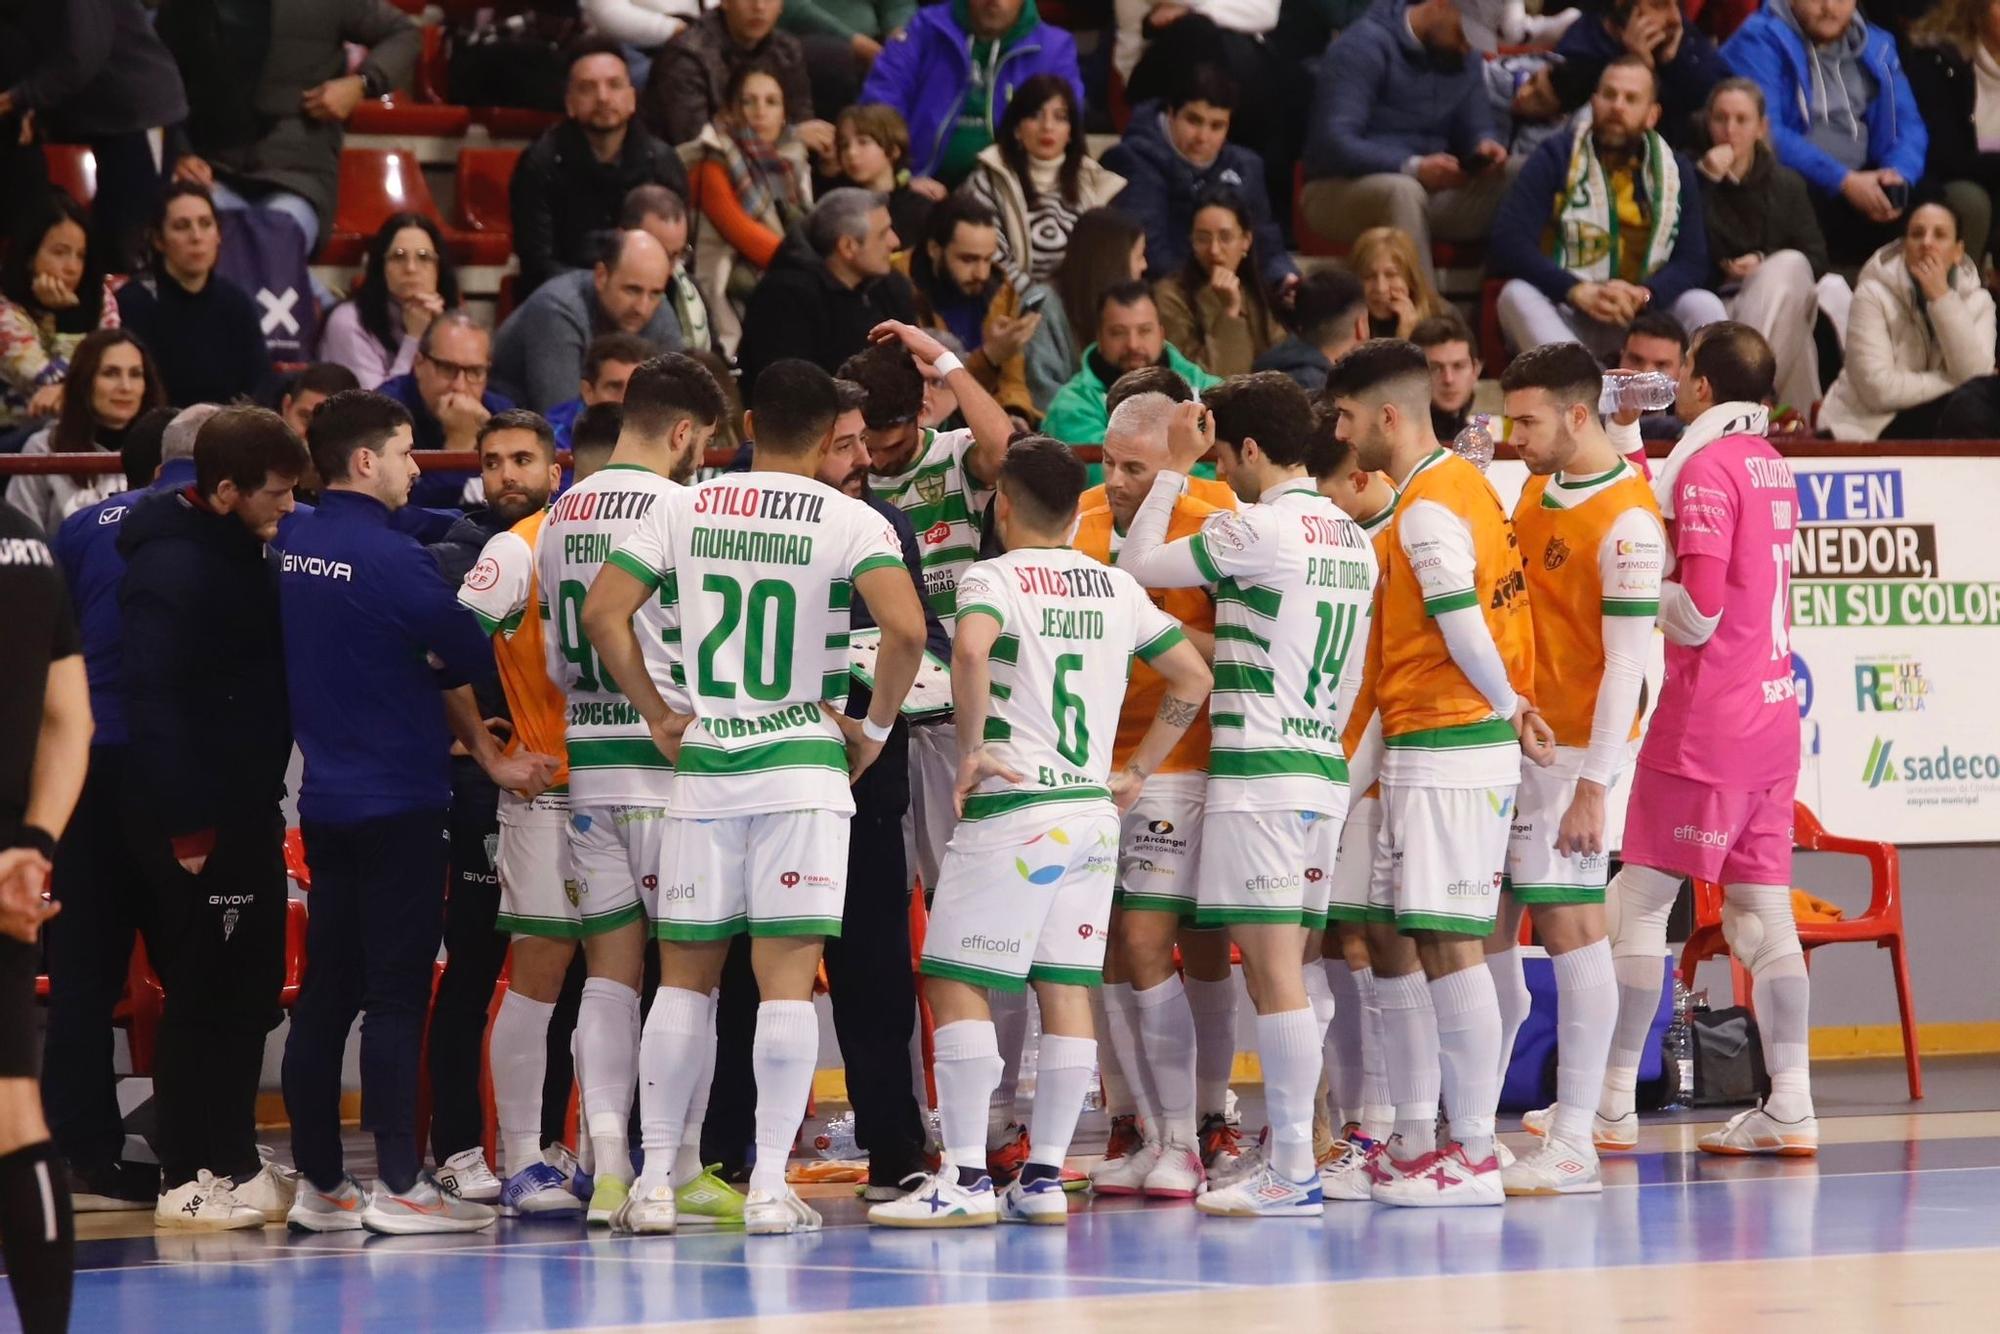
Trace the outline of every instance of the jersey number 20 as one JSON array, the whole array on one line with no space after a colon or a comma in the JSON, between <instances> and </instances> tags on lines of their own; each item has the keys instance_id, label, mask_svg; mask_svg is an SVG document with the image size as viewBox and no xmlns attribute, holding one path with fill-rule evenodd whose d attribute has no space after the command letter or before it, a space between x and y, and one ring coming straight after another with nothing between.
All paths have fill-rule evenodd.
<instances>
[{"instance_id":1,"label":"jersey number 20","mask_svg":"<svg viewBox=\"0 0 2000 1334\"><path fill-rule=\"evenodd\" d=\"M709 573L702 578L702 591L722 596L721 615L699 645L697 661L697 691L711 698L735 698L738 685L723 678L715 659L740 626L743 631L742 647L743 689L752 699L767 702L785 700L791 691L796 595L790 583L775 579L756 580L746 593L737 578Z\"/></svg>"}]
</instances>

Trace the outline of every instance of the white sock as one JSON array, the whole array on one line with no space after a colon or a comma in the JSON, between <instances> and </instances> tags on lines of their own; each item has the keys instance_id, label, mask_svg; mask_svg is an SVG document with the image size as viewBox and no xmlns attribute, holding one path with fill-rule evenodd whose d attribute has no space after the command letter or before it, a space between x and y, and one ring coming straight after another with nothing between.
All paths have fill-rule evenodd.
<instances>
[{"instance_id":1,"label":"white sock","mask_svg":"<svg viewBox=\"0 0 2000 1334\"><path fill-rule=\"evenodd\" d=\"M1028 1161L1061 1170L1073 1137L1096 1061L1097 1042L1093 1039L1043 1033L1039 1043L1037 1076L1031 1116L1030 1135L1032 1146Z\"/></svg>"},{"instance_id":2,"label":"white sock","mask_svg":"<svg viewBox=\"0 0 2000 1334\"><path fill-rule=\"evenodd\" d=\"M1341 1127L1361 1121L1363 1003L1355 974L1342 957L1322 959L1323 972L1335 1001L1333 1016L1324 1045L1324 1060L1330 1096Z\"/></svg>"},{"instance_id":3,"label":"white sock","mask_svg":"<svg viewBox=\"0 0 2000 1334\"><path fill-rule=\"evenodd\" d=\"M1394 1110L1392 1134L1402 1136L1404 1152L1412 1159L1433 1148L1441 1084L1439 1034L1430 989L1421 971L1399 976L1374 978L1383 1021L1385 1066Z\"/></svg>"},{"instance_id":4,"label":"white sock","mask_svg":"<svg viewBox=\"0 0 2000 1334\"><path fill-rule=\"evenodd\" d=\"M986 1172L986 1111L994 1088L1002 1076L1003 1062L997 1047L996 1027L991 1021L963 1020L938 1027L934 1033L933 1071L936 1082L945 1156L961 1173L961 1180Z\"/></svg>"},{"instance_id":5,"label":"white sock","mask_svg":"<svg viewBox=\"0 0 2000 1334\"><path fill-rule=\"evenodd\" d=\"M812 1001L763 1001L758 1010L752 1056L757 1095L755 1122L756 1157L750 1181L751 1189L780 1194L786 1189L785 1175L791 1149L805 1113L818 1053L819 1025Z\"/></svg>"},{"instance_id":6,"label":"white sock","mask_svg":"<svg viewBox=\"0 0 2000 1334\"><path fill-rule=\"evenodd\" d=\"M1503 951L1485 954L1485 965L1492 979L1501 1022L1498 1075L1502 1085L1512 1058L1517 1034L1530 1014L1531 998L1524 975L1519 943Z\"/></svg>"},{"instance_id":7,"label":"white sock","mask_svg":"<svg viewBox=\"0 0 2000 1334\"><path fill-rule=\"evenodd\" d=\"M1439 977L1430 984L1439 1039L1443 1102L1450 1109L1453 1138L1463 1146L1468 1160L1477 1163L1492 1154L1495 1116L1500 1088L1498 1056L1500 1017L1490 973L1479 966Z\"/></svg>"},{"instance_id":8,"label":"white sock","mask_svg":"<svg viewBox=\"0 0 2000 1334\"><path fill-rule=\"evenodd\" d=\"M582 1103L593 1144L595 1172L629 1183L633 1178L628 1141L628 1128L637 1072L637 1045L633 1034L640 1001L634 989L608 978L589 977L584 983L577 1022L581 1067L588 1082L582 1084Z\"/></svg>"},{"instance_id":9,"label":"white sock","mask_svg":"<svg viewBox=\"0 0 2000 1334\"><path fill-rule=\"evenodd\" d=\"M709 993L706 1021L706 1040L701 1047L701 1065L689 1098L684 1131L672 1166L672 1184L677 1188L688 1184L702 1173L701 1138L714 1070L716 1051L716 1019L719 997L718 991Z\"/></svg>"},{"instance_id":10,"label":"white sock","mask_svg":"<svg viewBox=\"0 0 2000 1334\"><path fill-rule=\"evenodd\" d=\"M1764 1106L1773 1118L1792 1122L1815 1115L1810 1089L1808 1024L1809 1020L1810 985L1802 955L1790 955L1774 961L1753 974L1753 994L1767 1070L1772 1080L1772 1091Z\"/></svg>"},{"instance_id":11,"label":"white sock","mask_svg":"<svg viewBox=\"0 0 2000 1334\"><path fill-rule=\"evenodd\" d=\"M1618 1012L1618 984L1608 941L1601 941L1551 958L1558 991L1558 1039L1557 1100L1550 1134L1579 1151L1592 1148L1591 1121L1602 1093L1606 1065Z\"/></svg>"},{"instance_id":12,"label":"white sock","mask_svg":"<svg viewBox=\"0 0 2000 1334\"><path fill-rule=\"evenodd\" d=\"M699 1124L690 1128L688 1113L695 1087L705 1069L712 1069L714 1045L711 1002L707 994L663 985L658 989L643 1028L639 1052L641 1132L648 1187L672 1178L676 1157L684 1144L694 1139L698 1158Z\"/></svg>"},{"instance_id":13,"label":"white sock","mask_svg":"<svg viewBox=\"0 0 2000 1334\"><path fill-rule=\"evenodd\" d=\"M1003 1064L998 1082L991 1090L988 1112L987 1147L996 1148L1007 1142L1009 1129L1017 1122L1017 1087L1021 1058L1027 1031L1029 995L1026 991L1014 992L991 990L988 994L988 1003L999 1055Z\"/></svg>"},{"instance_id":14,"label":"white sock","mask_svg":"<svg viewBox=\"0 0 2000 1334\"><path fill-rule=\"evenodd\" d=\"M1321 1046L1317 1022L1309 1006L1297 1010L1257 1015L1256 1025L1265 1089L1268 1121L1271 1132L1268 1161L1277 1173L1294 1182L1303 1182L1312 1177L1315 1165L1312 1141L1313 1101L1319 1080Z\"/></svg>"},{"instance_id":15,"label":"white sock","mask_svg":"<svg viewBox=\"0 0 2000 1334\"><path fill-rule=\"evenodd\" d=\"M1236 1049L1236 983L1233 976L1215 981L1188 976L1183 980L1196 1033L1196 1112L1199 1117L1224 1114Z\"/></svg>"},{"instance_id":16,"label":"white sock","mask_svg":"<svg viewBox=\"0 0 2000 1334\"><path fill-rule=\"evenodd\" d=\"M1649 1031L1661 1004L1667 925L1682 879L1654 868L1626 864L1607 888L1607 917L1613 926L1610 943L1619 994L1619 1008L1598 1111L1606 1119L1619 1120L1634 1114L1637 1074Z\"/></svg>"},{"instance_id":17,"label":"white sock","mask_svg":"<svg viewBox=\"0 0 2000 1334\"><path fill-rule=\"evenodd\" d=\"M1106 983L1101 986L1088 988L1095 1032L1106 1037L1099 1065L1100 1081L1107 1118L1114 1119L1125 1116L1137 1116L1138 1110L1130 1079L1114 1043L1109 1042L1110 1024L1104 993L1114 984Z\"/></svg>"},{"instance_id":18,"label":"white sock","mask_svg":"<svg viewBox=\"0 0 2000 1334\"><path fill-rule=\"evenodd\" d=\"M1179 974L1169 974L1166 980L1152 988L1132 993L1143 1041L1144 1065L1148 1072L1158 1120L1152 1131L1159 1138L1186 1148L1196 1148L1196 1033L1183 982Z\"/></svg>"},{"instance_id":19,"label":"white sock","mask_svg":"<svg viewBox=\"0 0 2000 1334\"><path fill-rule=\"evenodd\" d=\"M1322 1045L1336 1014L1336 1000L1328 981L1324 967L1317 961L1301 963L1303 985Z\"/></svg>"},{"instance_id":20,"label":"white sock","mask_svg":"<svg viewBox=\"0 0 2000 1334\"><path fill-rule=\"evenodd\" d=\"M489 1035L489 1057L500 1140L500 1173L504 1179L541 1160L541 1112L546 1065L546 1040L554 1003L534 1000L511 988L503 996Z\"/></svg>"},{"instance_id":21,"label":"white sock","mask_svg":"<svg viewBox=\"0 0 2000 1334\"><path fill-rule=\"evenodd\" d=\"M1368 1138L1382 1142L1392 1133L1395 1111L1387 1077L1383 1012L1377 993L1377 980L1372 967L1353 971L1352 975L1358 990L1362 1009L1360 1039L1362 1071L1361 1082L1361 1133Z\"/></svg>"},{"instance_id":22,"label":"white sock","mask_svg":"<svg viewBox=\"0 0 2000 1334\"><path fill-rule=\"evenodd\" d=\"M1157 1135L1159 1110L1155 1088L1155 1073L1151 1068L1141 1028L1141 1020L1135 990L1130 984L1114 983L1099 988L1104 1009L1105 1029L1111 1059L1104 1064L1118 1066L1123 1076L1129 1098L1148 1135Z\"/></svg>"}]
</instances>

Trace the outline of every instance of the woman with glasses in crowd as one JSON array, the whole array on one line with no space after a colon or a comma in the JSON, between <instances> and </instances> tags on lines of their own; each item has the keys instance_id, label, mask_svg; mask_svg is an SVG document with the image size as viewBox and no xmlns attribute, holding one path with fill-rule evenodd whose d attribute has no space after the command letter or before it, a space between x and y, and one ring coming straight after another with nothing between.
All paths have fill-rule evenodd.
<instances>
[{"instance_id":1,"label":"woman with glasses in crowd","mask_svg":"<svg viewBox=\"0 0 2000 1334\"><path fill-rule=\"evenodd\" d=\"M362 280L351 295L328 315L321 337L319 359L341 365L353 372L363 389L370 389L411 369L422 333L438 315L459 305L460 292L454 264L445 249L436 222L415 212L400 212L387 219L369 243Z\"/></svg>"},{"instance_id":2,"label":"woman with glasses in crowd","mask_svg":"<svg viewBox=\"0 0 2000 1334\"><path fill-rule=\"evenodd\" d=\"M1183 267L1154 283L1154 295L1167 341L1205 369L1220 377L1248 374L1256 358L1286 337L1286 331L1273 312L1260 275L1260 256L1256 255L1249 211L1240 194L1220 186L1198 197L1192 220L1190 253Z\"/></svg>"}]
</instances>

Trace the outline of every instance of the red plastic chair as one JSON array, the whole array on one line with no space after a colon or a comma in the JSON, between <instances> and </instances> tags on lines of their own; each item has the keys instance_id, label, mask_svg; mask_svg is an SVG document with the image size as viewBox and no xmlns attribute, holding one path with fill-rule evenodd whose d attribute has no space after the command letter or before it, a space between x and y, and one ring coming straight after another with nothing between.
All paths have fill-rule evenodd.
<instances>
[{"instance_id":1,"label":"red plastic chair","mask_svg":"<svg viewBox=\"0 0 2000 1334\"><path fill-rule=\"evenodd\" d=\"M347 148L342 151L336 210L332 234L323 245L319 258L322 264L353 264L361 261L367 241L391 215L405 210L419 213L444 224L415 154L399 149Z\"/></svg>"},{"instance_id":2,"label":"red plastic chair","mask_svg":"<svg viewBox=\"0 0 2000 1334\"><path fill-rule=\"evenodd\" d=\"M361 102L348 121L348 129L354 133L409 136L462 137L472 122L470 109L449 105L443 94L445 60L443 28L433 26L422 29L423 44L418 66L419 76L409 92L392 92L382 98Z\"/></svg>"},{"instance_id":3,"label":"red plastic chair","mask_svg":"<svg viewBox=\"0 0 2000 1334\"><path fill-rule=\"evenodd\" d=\"M289 1009L296 1000L302 983L306 960L305 952L308 917L306 905L302 900L292 899L287 903L285 972L280 991L280 1005Z\"/></svg>"},{"instance_id":4,"label":"red plastic chair","mask_svg":"<svg viewBox=\"0 0 2000 1334\"><path fill-rule=\"evenodd\" d=\"M296 827L287 828L283 844L283 853L288 876L297 883L302 891L311 891L311 873L307 862L302 830Z\"/></svg>"},{"instance_id":5,"label":"red plastic chair","mask_svg":"<svg viewBox=\"0 0 2000 1334\"><path fill-rule=\"evenodd\" d=\"M1832 922L1800 922L1797 931L1809 964L1812 950L1828 944L1871 942L1888 951L1897 995L1910 1099L1923 1098L1921 1065L1905 941L1901 896L1899 852L1893 844L1833 836L1803 803L1794 803L1794 845L1800 850L1856 856L1868 861L1871 872L1871 900L1861 915ZM1696 967L1702 960L1729 953L1721 928L1723 889L1712 883L1697 880L1694 886L1695 927L1683 951L1679 972L1684 985L1691 986ZM1747 970L1732 959L1733 987L1737 1005L1751 1005L1751 984Z\"/></svg>"},{"instance_id":6,"label":"red plastic chair","mask_svg":"<svg viewBox=\"0 0 2000 1334\"><path fill-rule=\"evenodd\" d=\"M1488 378L1498 378L1510 361L1498 315L1498 296L1507 279L1488 277L1482 282L1479 333L1482 375Z\"/></svg>"},{"instance_id":7,"label":"red plastic chair","mask_svg":"<svg viewBox=\"0 0 2000 1334\"><path fill-rule=\"evenodd\" d=\"M471 262L504 264L512 251L510 197L511 179L520 156L520 149L462 148L457 158L456 189L461 243L480 256Z\"/></svg>"},{"instance_id":8,"label":"red plastic chair","mask_svg":"<svg viewBox=\"0 0 2000 1334\"><path fill-rule=\"evenodd\" d=\"M93 151L88 146L73 144L44 144L43 150L48 180L87 208L94 199L97 169Z\"/></svg>"}]
</instances>

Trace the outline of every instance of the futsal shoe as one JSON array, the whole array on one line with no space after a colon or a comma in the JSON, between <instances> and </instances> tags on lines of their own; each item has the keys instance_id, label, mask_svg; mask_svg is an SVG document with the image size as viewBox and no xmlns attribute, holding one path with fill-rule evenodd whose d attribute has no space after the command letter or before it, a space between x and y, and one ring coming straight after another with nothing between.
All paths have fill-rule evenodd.
<instances>
[{"instance_id":1,"label":"futsal shoe","mask_svg":"<svg viewBox=\"0 0 2000 1334\"><path fill-rule=\"evenodd\" d=\"M573 1218L583 1211L584 1205L569 1189L569 1179L560 1168L546 1161L533 1163L508 1178L499 1197L499 1211L502 1217Z\"/></svg>"},{"instance_id":2,"label":"futsal shoe","mask_svg":"<svg viewBox=\"0 0 2000 1334\"><path fill-rule=\"evenodd\" d=\"M628 1197L630 1189L629 1183L611 1175L600 1175L595 1179L586 1214L587 1222L590 1226L608 1226L612 1217Z\"/></svg>"},{"instance_id":3,"label":"futsal shoe","mask_svg":"<svg viewBox=\"0 0 2000 1334\"><path fill-rule=\"evenodd\" d=\"M236 1196L229 1181L202 1169L193 1180L165 1192L158 1197L155 1209L155 1226L162 1229L200 1231L234 1230L261 1227L266 1220L262 1209L242 1202Z\"/></svg>"},{"instance_id":4,"label":"futsal shoe","mask_svg":"<svg viewBox=\"0 0 2000 1334\"><path fill-rule=\"evenodd\" d=\"M1210 1113L1202 1118L1197 1136L1205 1175L1211 1187L1229 1184L1254 1168L1254 1156L1245 1153L1242 1148L1240 1128L1221 1113Z\"/></svg>"},{"instance_id":5,"label":"futsal shoe","mask_svg":"<svg viewBox=\"0 0 2000 1334\"><path fill-rule=\"evenodd\" d=\"M491 1228L499 1216L493 1207L463 1199L442 1188L431 1174L421 1174L409 1190L396 1194L382 1184L371 1194L361 1216L363 1227L372 1232L393 1235L474 1232Z\"/></svg>"},{"instance_id":6,"label":"futsal shoe","mask_svg":"<svg viewBox=\"0 0 2000 1334\"><path fill-rule=\"evenodd\" d=\"M362 1230L362 1214L368 1203L368 1195L352 1177L344 1175L336 1189L330 1192L321 1191L302 1176L286 1221L291 1229L311 1232L340 1232Z\"/></svg>"},{"instance_id":7,"label":"futsal shoe","mask_svg":"<svg viewBox=\"0 0 2000 1334\"><path fill-rule=\"evenodd\" d=\"M490 1204L500 1200L503 1185L489 1168L479 1147L472 1147L451 1156L436 1170L435 1179L441 1188L467 1201Z\"/></svg>"},{"instance_id":8,"label":"futsal shoe","mask_svg":"<svg viewBox=\"0 0 2000 1334\"><path fill-rule=\"evenodd\" d=\"M1390 1160L1389 1179L1375 1182L1371 1197L1379 1203L1410 1207L1455 1207L1503 1204L1505 1195L1497 1156L1491 1154L1477 1163L1469 1161L1461 1144L1454 1143L1447 1151L1433 1151L1412 1162Z\"/></svg>"},{"instance_id":9,"label":"futsal shoe","mask_svg":"<svg viewBox=\"0 0 2000 1334\"><path fill-rule=\"evenodd\" d=\"M643 1175L634 1185L612 1216L610 1223L613 1232L635 1235L666 1235L675 1232L677 1224L676 1191L665 1178L650 1183Z\"/></svg>"},{"instance_id":10,"label":"futsal shoe","mask_svg":"<svg viewBox=\"0 0 2000 1334\"><path fill-rule=\"evenodd\" d=\"M1156 1141L1143 1141L1121 1157L1104 1159L1088 1175L1093 1192L1109 1196L1127 1196L1143 1194L1148 1176L1160 1159L1164 1147Z\"/></svg>"},{"instance_id":11,"label":"futsal shoe","mask_svg":"<svg viewBox=\"0 0 2000 1334\"><path fill-rule=\"evenodd\" d=\"M1504 1193L1509 1196L1540 1196L1602 1193L1603 1184L1598 1157L1594 1150L1575 1148L1561 1140L1551 1138L1545 1140L1525 1158L1502 1166L1501 1174Z\"/></svg>"},{"instance_id":12,"label":"futsal shoe","mask_svg":"<svg viewBox=\"0 0 2000 1334\"><path fill-rule=\"evenodd\" d=\"M1441 1153L1448 1151L1456 1141L1449 1118L1441 1114L1439 1119L1435 1143L1436 1150ZM1503 1142L1494 1138L1494 1152L1502 1171L1515 1162L1515 1156L1510 1148Z\"/></svg>"},{"instance_id":13,"label":"futsal shoe","mask_svg":"<svg viewBox=\"0 0 2000 1334\"><path fill-rule=\"evenodd\" d=\"M1697 1144L1702 1151L1725 1156L1768 1155L1791 1157L1809 1157L1817 1155L1819 1132L1816 1117L1810 1115L1794 1122L1774 1118L1761 1104L1738 1114L1723 1127L1701 1137Z\"/></svg>"},{"instance_id":14,"label":"futsal shoe","mask_svg":"<svg viewBox=\"0 0 2000 1334\"><path fill-rule=\"evenodd\" d=\"M1068 1200L1058 1177L1044 1176L1029 1182L1018 1178L999 1194L1000 1217L1002 1222L1057 1226L1067 1225L1069 1213Z\"/></svg>"},{"instance_id":15,"label":"futsal shoe","mask_svg":"<svg viewBox=\"0 0 2000 1334\"><path fill-rule=\"evenodd\" d=\"M297 1176L267 1160L262 1162L257 1173L240 1185L232 1183L232 1191L240 1203L260 1210L266 1223L281 1223L285 1221L297 1193Z\"/></svg>"},{"instance_id":16,"label":"futsal shoe","mask_svg":"<svg viewBox=\"0 0 2000 1334\"><path fill-rule=\"evenodd\" d=\"M744 1221L745 1197L723 1180L719 1173L719 1165L709 1165L696 1177L675 1189L674 1193L680 1224L684 1226L741 1227Z\"/></svg>"},{"instance_id":17,"label":"futsal shoe","mask_svg":"<svg viewBox=\"0 0 2000 1334\"><path fill-rule=\"evenodd\" d=\"M988 1148L987 1172L998 1188L1012 1182L1028 1159L1032 1147L1027 1126L1017 1122L1009 1125L1006 1132L1008 1138L998 1147ZM1059 1177L1064 1191L1080 1191L1090 1187L1091 1179L1082 1173L1064 1166Z\"/></svg>"},{"instance_id":18,"label":"futsal shoe","mask_svg":"<svg viewBox=\"0 0 2000 1334\"><path fill-rule=\"evenodd\" d=\"M1138 1149L1145 1142L1136 1115L1127 1114L1112 1118L1104 1157L1105 1161L1117 1160Z\"/></svg>"},{"instance_id":19,"label":"futsal shoe","mask_svg":"<svg viewBox=\"0 0 2000 1334\"><path fill-rule=\"evenodd\" d=\"M776 1193L752 1188L744 1199L743 1214L745 1233L753 1235L777 1235L819 1231L822 1225L821 1216L788 1185Z\"/></svg>"},{"instance_id":20,"label":"futsal shoe","mask_svg":"<svg viewBox=\"0 0 2000 1334\"><path fill-rule=\"evenodd\" d=\"M1598 1152L1627 1152L1636 1149L1639 1125L1635 1111L1613 1120L1593 1112L1592 1139L1594 1149ZM1522 1115L1521 1127L1524 1132L1540 1137L1546 1137L1552 1125L1556 1108L1552 1106L1527 1112Z\"/></svg>"},{"instance_id":21,"label":"futsal shoe","mask_svg":"<svg viewBox=\"0 0 2000 1334\"><path fill-rule=\"evenodd\" d=\"M990 1175L982 1175L969 1184L959 1182L957 1170L947 1160L936 1173L918 1176L912 1189L898 1199L873 1205L867 1213L871 1224L901 1228L961 1228L993 1225L999 1218L999 1205Z\"/></svg>"},{"instance_id":22,"label":"futsal shoe","mask_svg":"<svg viewBox=\"0 0 2000 1334\"><path fill-rule=\"evenodd\" d=\"M1205 1174L1200 1157L1193 1149L1182 1143L1170 1141L1160 1147L1155 1162L1144 1178L1143 1193L1151 1198L1191 1199L1200 1194L1205 1181Z\"/></svg>"},{"instance_id":23,"label":"futsal shoe","mask_svg":"<svg viewBox=\"0 0 2000 1334\"><path fill-rule=\"evenodd\" d=\"M1257 1167L1234 1184L1210 1189L1195 1200L1196 1209L1212 1216L1237 1218L1320 1217L1324 1212L1323 1197L1317 1174L1305 1182L1292 1182L1260 1160Z\"/></svg>"},{"instance_id":24,"label":"futsal shoe","mask_svg":"<svg viewBox=\"0 0 2000 1334\"><path fill-rule=\"evenodd\" d=\"M1357 1134L1347 1144L1346 1150L1321 1169L1320 1178L1323 1197L1328 1201L1365 1202L1372 1200L1372 1190L1375 1179L1372 1169L1385 1154L1386 1146L1381 1142Z\"/></svg>"}]
</instances>

